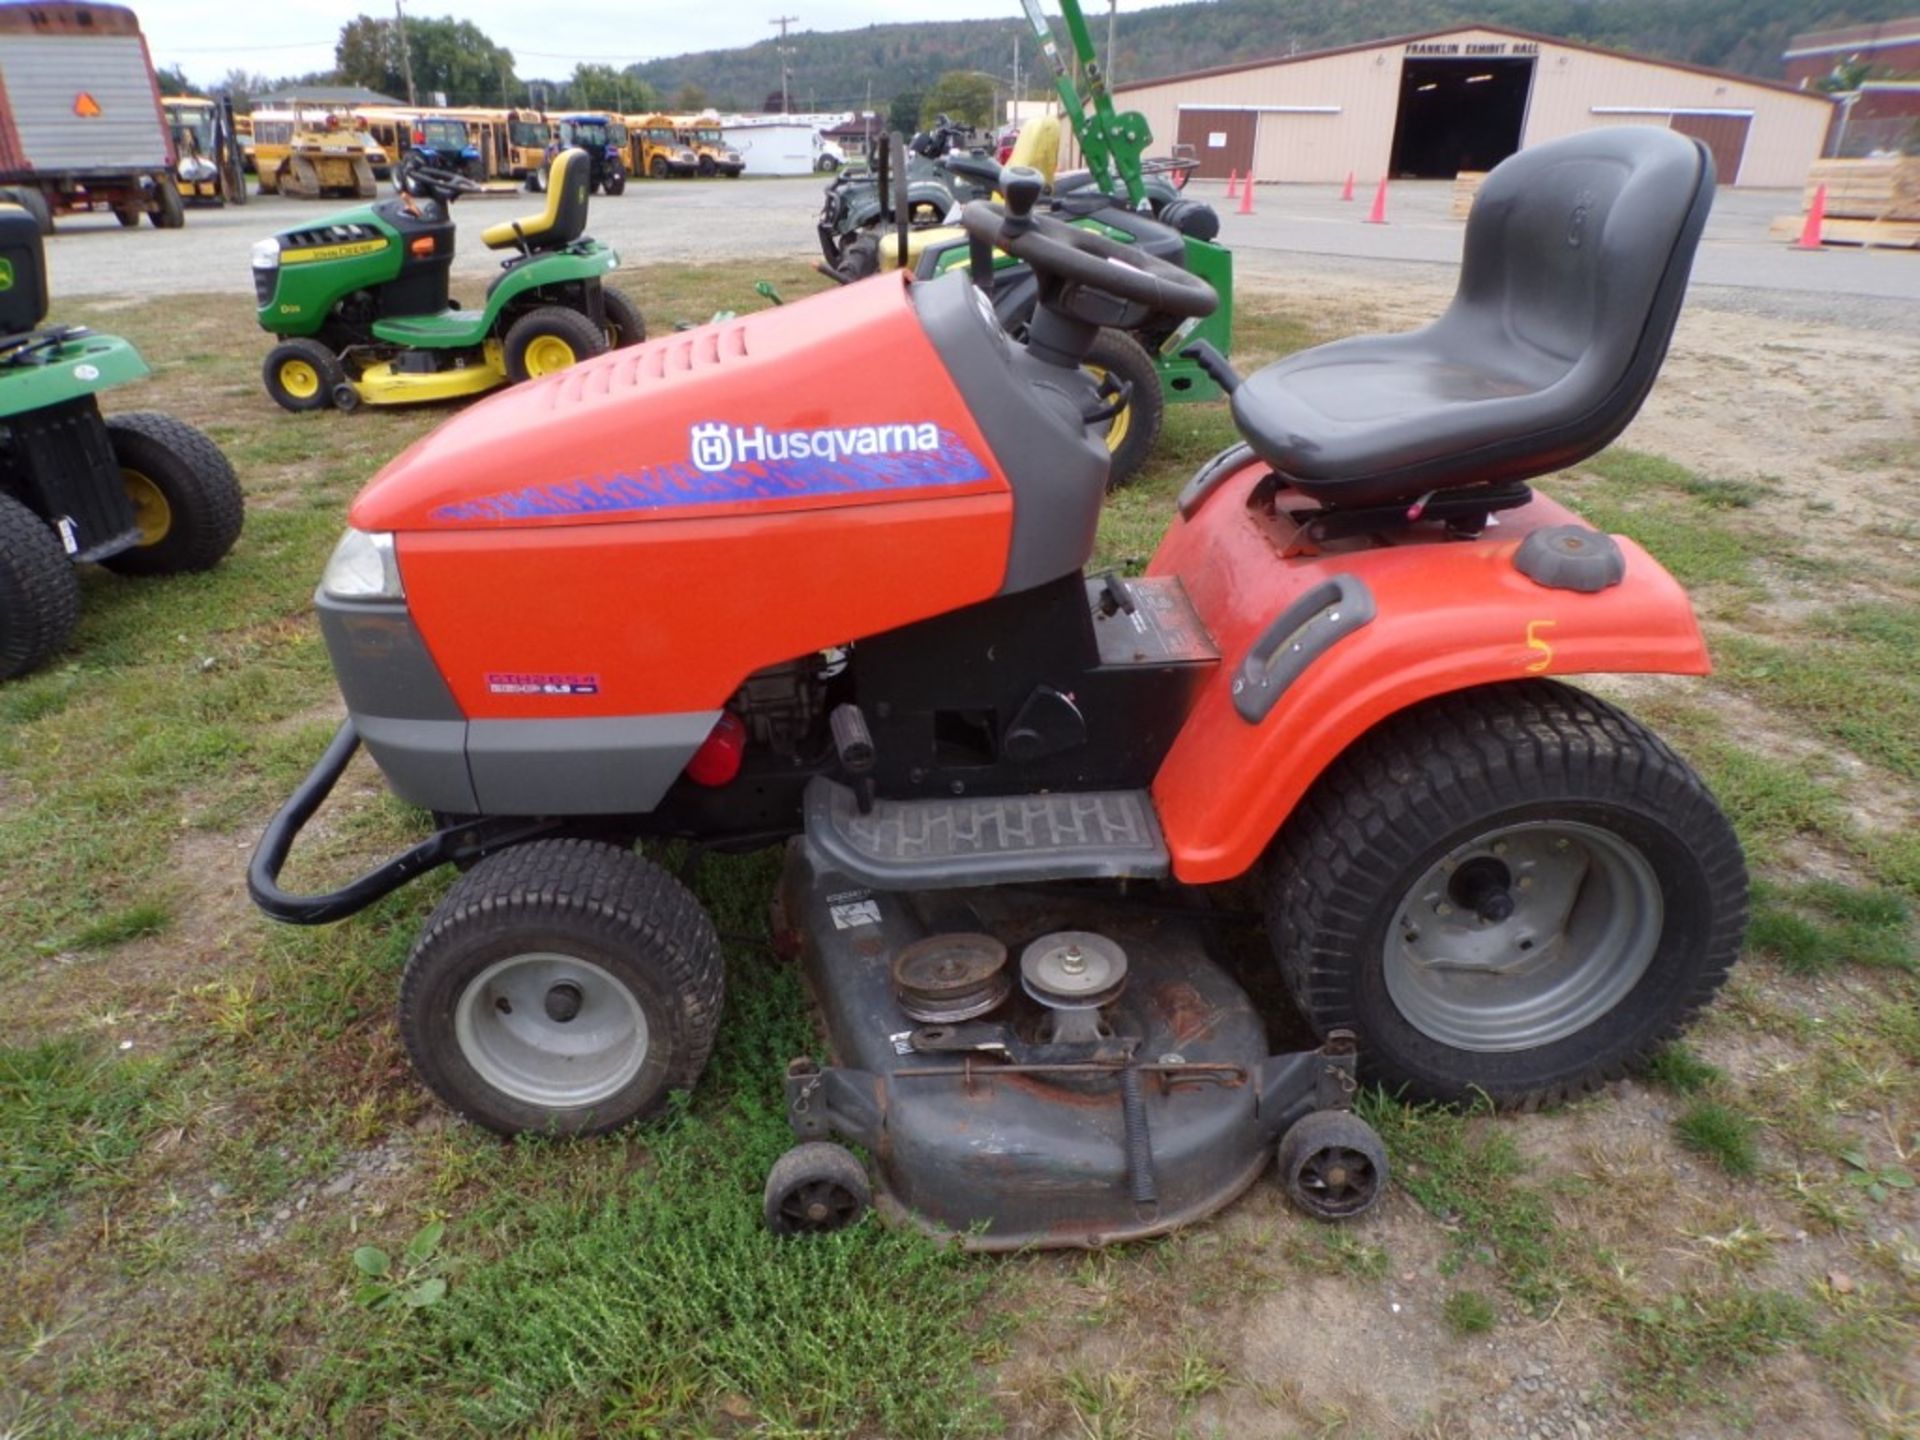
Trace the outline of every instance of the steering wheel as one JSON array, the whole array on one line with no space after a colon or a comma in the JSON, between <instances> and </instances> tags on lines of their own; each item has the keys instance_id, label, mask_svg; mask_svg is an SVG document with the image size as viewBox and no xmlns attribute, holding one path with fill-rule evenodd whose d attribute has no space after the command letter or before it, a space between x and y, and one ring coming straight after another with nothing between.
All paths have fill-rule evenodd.
<instances>
[{"instance_id":1,"label":"steering wheel","mask_svg":"<svg viewBox=\"0 0 1920 1440\"><path fill-rule=\"evenodd\" d=\"M962 224L971 238L1008 253L1027 264L1042 281L1095 290L1172 318L1204 318L1218 309L1218 295L1205 280L1134 245L1121 244L1095 231L1076 227L1051 217L1032 213L1045 184L1040 172L1028 167L1007 167L1002 173L1000 188L1006 203L971 201L963 211Z\"/></svg>"},{"instance_id":2,"label":"steering wheel","mask_svg":"<svg viewBox=\"0 0 1920 1440\"><path fill-rule=\"evenodd\" d=\"M442 168L418 164L402 164L402 184L407 193L419 198L434 199L447 203L456 195L480 192L484 187L470 178Z\"/></svg>"}]
</instances>

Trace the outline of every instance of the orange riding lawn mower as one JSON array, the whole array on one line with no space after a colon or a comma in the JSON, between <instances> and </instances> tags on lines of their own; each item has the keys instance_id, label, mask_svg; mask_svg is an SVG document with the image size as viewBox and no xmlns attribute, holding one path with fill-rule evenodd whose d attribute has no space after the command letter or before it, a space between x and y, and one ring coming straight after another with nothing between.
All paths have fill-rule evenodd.
<instances>
[{"instance_id":1,"label":"orange riding lawn mower","mask_svg":"<svg viewBox=\"0 0 1920 1440\"><path fill-rule=\"evenodd\" d=\"M770 1171L764 1217L781 1234L838 1230L868 1211L982 1248L1099 1244L1162 1232L1218 1210L1270 1170L1305 1213L1334 1221L1366 1212L1387 1185L1387 1153L1352 1104L1365 1080L1418 1099L1528 1105L1576 1095L1621 1075L1707 1004L1741 950L1748 880L1734 832L1700 779L1660 739L1568 679L1593 672L1706 673L1702 635L1681 586L1632 540L1597 532L1527 483L1599 451L1635 416L1662 364L1715 186L1705 147L1670 131L1622 126L1527 149L1490 174L1473 209L1456 299L1424 330L1324 344L1242 377L1203 344L1193 354L1227 393L1241 440L1197 470L1143 575L1087 574L1108 473L1100 391L1082 365L1101 330L1207 316L1218 301L1205 280L1147 251L1036 211L1040 176L1013 168L963 219L985 275L997 250L1032 268L1040 301L1016 340L965 270L918 282L899 272L592 359L485 399L406 451L360 494L318 591L318 613L348 714L331 746L264 833L249 874L255 901L285 922L338 921L441 864L462 871L418 937L401 985L400 1028L421 1078L454 1110L498 1132L592 1136L654 1115L701 1077L721 1021L726 975L716 926L682 882L636 847L679 839L699 853L785 846L774 940L799 963L824 1023L823 1053L794 1058L783 1080L796 1145ZM296 896L278 881L292 845L363 745L398 796L434 816L433 833L337 892ZM1275 1050L1256 972L1222 943L1222 886L1258 897L1273 966L1315 1038Z\"/></svg>"}]
</instances>

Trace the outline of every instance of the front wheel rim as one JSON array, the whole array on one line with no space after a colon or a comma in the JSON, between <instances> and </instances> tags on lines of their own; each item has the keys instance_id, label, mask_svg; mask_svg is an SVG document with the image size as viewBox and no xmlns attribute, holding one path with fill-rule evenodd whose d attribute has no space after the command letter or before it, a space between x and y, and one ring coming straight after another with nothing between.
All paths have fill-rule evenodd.
<instances>
[{"instance_id":1,"label":"front wheel rim","mask_svg":"<svg viewBox=\"0 0 1920 1440\"><path fill-rule=\"evenodd\" d=\"M282 363L279 369L279 378L282 388L292 397L302 400L311 399L320 392L320 379L317 369L306 361L291 359Z\"/></svg>"},{"instance_id":2,"label":"front wheel rim","mask_svg":"<svg viewBox=\"0 0 1920 1440\"><path fill-rule=\"evenodd\" d=\"M561 337L550 335L535 337L529 344L525 353L526 368L530 376L537 377L568 368L576 362L577 357L572 347Z\"/></svg>"},{"instance_id":3,"label":"front wheel rim","mask_svg":"<svg viewBox=\"0 0 1920 1440\"><path fill-rule=\"evenodd\" d=\"M123 485L134 510L140 548L148 548L163 541L172 528L172 509L164 493L152 479L141 472L122 467Z\"/></svg>"},{"instance_id":4,"label":"front wheel rim","mask_svg":"<svg viewBox=\"0 0 1920 1440\"><path fill-rule=\"evenodd\" d=\"M519 1102L555 1110L574 1109L605 1102L631 1083L647 1060L651 1039L646 1015L633 991L601 966L574 956L548 952L535 952L506 958L488 967L463 990L454 1009L454 1036L461 1055L487 1085Z\"/></svg>"},{"instance_id":5,"label":"front wheel rim","mask_svg":"<svg viewBox=\"0 0 1920 1440\"><path fill-rule=\"evenodd\" d=\"M1504 1054L1547 1046L1586 1029L1615 1008L1644 977L1658 948L1664 921L1664 894L1652 864L1640 849L1615 831L1569 820L1499 826L1452 848L1420 876L1395 906L1383 944L1384 977L1389 996L1402 1017L1420 1033L1458 1050Z\"/></svg>"}]
</instances>

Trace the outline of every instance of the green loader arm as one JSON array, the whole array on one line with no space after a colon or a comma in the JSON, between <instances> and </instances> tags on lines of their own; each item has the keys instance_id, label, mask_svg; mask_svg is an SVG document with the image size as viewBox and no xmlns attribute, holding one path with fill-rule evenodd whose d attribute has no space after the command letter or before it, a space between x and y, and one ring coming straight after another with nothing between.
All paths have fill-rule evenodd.
<instances>
[{"instance_id":1,"label":"green loader arm","mask_svg":"<svg viewBox=\"0 0 1920 1440\"><path fill-rule=\"evenodd\" d=\"M1117 113L1078 0L1059 0L1084 87L1084 94L1058 47L1039 0L1021 0L1095 182L1103 193L1114 196L1116 185L1123 189L1131 206L1138 209L1147 202L1140 160L1153 139L1147 119L1136 112Z\"/></svg>"}]
</instances>

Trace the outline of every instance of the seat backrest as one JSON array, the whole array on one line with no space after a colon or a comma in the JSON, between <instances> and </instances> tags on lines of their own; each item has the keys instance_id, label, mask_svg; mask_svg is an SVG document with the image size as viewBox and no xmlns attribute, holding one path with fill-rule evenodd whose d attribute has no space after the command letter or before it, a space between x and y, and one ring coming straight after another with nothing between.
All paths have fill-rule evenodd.
<instances>
[{"instance_id":1,"label":"seat backrest","mask_svg":"<svg viewBox=\"0 0 1920 1440\"><path fill-rule=\"evenodd\" d=\"M1056 175L1061 144L1061 122L1058 116L1045 115L1028 121L1021 129L1006 164L1011 167L1025 167L1038 170L1050 187Z\"/></svg>"},{"instance_id":2,"label":"seat backrest","mask_svg":"<svg viewBox=\"0 0 1920 1440\"><path fill-rule=\"evenodd\" d=\"M1591 398L1576 446L1588 455L1616 436L1639 408L1660 369L1679 313L1692 263L1713 197L1715 178L1711 154L1699 142L1662 127L1622 126L1598 129L1530 148L1501 163L1487 178L1473 202L1456 300L1435 330L1477 332L1476 359L1515 367L1517 382L1564 384Z\"/></svg>"},{"instance_id":3,"label":"seat backrest","mask_svg":"<svg viewBox=\"0 0 1920 1440\"><path fill-rule=\"evenodd\" d=\"M547 175L547 204L540 214L495 224L482 231L482 242L490 248L501 249L523 245L532 250L556 250L578 239L584 232L588 214L591 183L591 159L584 149L571 148L560 151L553 159Z\"/></svg>"},{"instance_id":4,"label":"seat backrest","mask_svg":"<svg viewBox=\"0 0 1920 1440\"><path fill-rule=\"evenodd\" d=\"M0 338L34 332L48 312L48 293L43 243L36 218L23 207L0 202Z\"/></svg>"}]
</instances>

